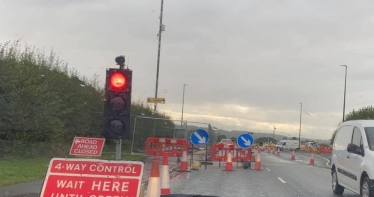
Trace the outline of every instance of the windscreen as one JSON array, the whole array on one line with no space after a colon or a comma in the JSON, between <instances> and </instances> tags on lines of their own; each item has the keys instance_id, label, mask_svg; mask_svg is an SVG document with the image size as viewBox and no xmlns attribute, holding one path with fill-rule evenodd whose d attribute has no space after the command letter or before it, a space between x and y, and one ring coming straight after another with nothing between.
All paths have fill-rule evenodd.
<instances>
[{"instance_id":1,"label":"windscreen","mask_svg":"<svg viewBox=\"0 0 374 197\"><path fill-rule=\"evenodd\" d=\"M365 127L365 131L368 142L368 143L370 150L374 150L374 127Z\"/></svg>"}]
</instances>

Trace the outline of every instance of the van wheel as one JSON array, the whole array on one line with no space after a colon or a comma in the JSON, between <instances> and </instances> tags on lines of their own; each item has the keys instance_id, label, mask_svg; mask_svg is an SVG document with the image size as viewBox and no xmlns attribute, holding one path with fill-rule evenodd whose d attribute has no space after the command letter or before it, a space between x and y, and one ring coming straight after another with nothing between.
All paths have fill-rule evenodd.
<instances>
[{"instance_id":1,"label":"van wheel","mask_svg":"<svg viewBox=\"0 0 374 197\"><path fill-rule=\"evenodd\" d=\"M335 169L333 169L332 176L332 189L334 194L338 195L342 195L344 191L344 187L343 187L340 185L339 185L337 177L337 173L336 173Z\"/></svg>"},{"instance_id":2,"label":"van wheel","mask_svg":"<svg viewBox=\"0 0 374 197\"><path fill-rule=\"evenodd\" d=\"M364 197L373 197L374 195L374 194L370 194L370 181L368 177L365 177L362 182L361 185L361 196Z\"/></svg>"}]
</instances>

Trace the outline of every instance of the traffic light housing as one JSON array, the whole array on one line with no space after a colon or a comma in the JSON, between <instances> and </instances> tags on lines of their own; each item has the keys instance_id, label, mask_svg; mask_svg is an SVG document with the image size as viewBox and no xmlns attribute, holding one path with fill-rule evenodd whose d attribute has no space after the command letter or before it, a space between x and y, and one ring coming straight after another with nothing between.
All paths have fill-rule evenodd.
<instances>
[{"instance_id":1,"label":"traffic light housing","mask_svg":"<svg viewBox=\"0 0 374 197\"><path fill-rule=\"evenodd\" d=\"M130 137L130 124L131 106L131 102L132 70L128 69L117 69L111 68L106 70L105 96L104 103L104 124L103 122L104 130L104 137L108 139L125 139Z\"/></svg>"}]
</instances>

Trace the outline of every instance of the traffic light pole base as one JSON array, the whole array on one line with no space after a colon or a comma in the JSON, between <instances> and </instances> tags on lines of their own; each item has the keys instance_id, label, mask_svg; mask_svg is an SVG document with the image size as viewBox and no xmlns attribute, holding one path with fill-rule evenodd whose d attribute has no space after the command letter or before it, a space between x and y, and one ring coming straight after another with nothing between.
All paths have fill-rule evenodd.
<instances>
[{"instance_id":1,"label":"traffic light pole base","mask_svg":"<svg viewBox=\"0 0 374 197\"><path fill-rule=\"evenodd\" d=\"M117 141L116 139L116 151L115 160L119 161L120 159L121 161L121 153L122 139L118 139Z\"/></svg>"}]
</instances>

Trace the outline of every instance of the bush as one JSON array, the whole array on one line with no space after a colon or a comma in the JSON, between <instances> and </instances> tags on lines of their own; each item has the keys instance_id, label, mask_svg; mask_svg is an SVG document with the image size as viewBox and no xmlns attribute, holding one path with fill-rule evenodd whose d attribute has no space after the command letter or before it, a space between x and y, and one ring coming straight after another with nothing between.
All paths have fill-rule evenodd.
<instances>
[{"instance_id":1,"label":"bush","mask_svg":"<svg viewBox=\"0 0 374 197\"><path fill-rule=\"evenodd\" d=\"M41 154L46 155L63 154L70 149L71 142L74 136L101 137L102 133L103 103L102 104L103 88L96 74L92 79L82 76L73 68L69 68L67 63L59 60L52 51L47 57L43 51L27 46L22 48L19 41L5 43L0 45L0 107L1 111L0 116L0 155L19 154L25 154L32 156ZM149 105L139 102L132 102L132 115L138 115L142 114L169 119L165 114L158 112L154 113ZM150 131L150 125L143 125L145 131ZM143 132L144 137L149 137L149 132ZM112 144L108 140L108 145Z\"/></svg>"}]
</instances>

